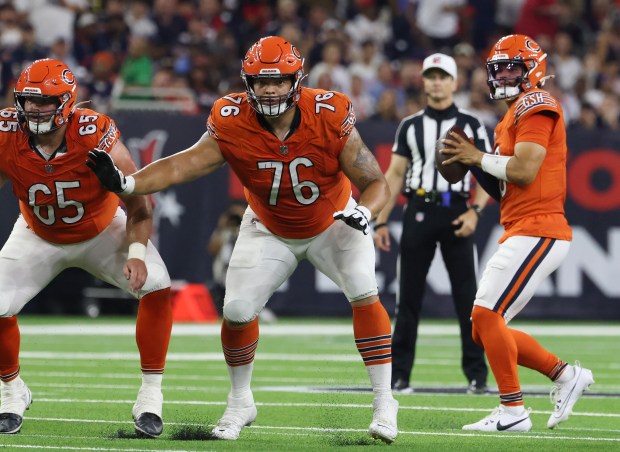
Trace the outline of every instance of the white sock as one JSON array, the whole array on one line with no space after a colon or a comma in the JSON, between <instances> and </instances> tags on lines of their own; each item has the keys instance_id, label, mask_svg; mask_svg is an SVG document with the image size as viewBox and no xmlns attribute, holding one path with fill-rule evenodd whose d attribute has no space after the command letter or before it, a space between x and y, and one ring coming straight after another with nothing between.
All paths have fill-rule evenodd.
<instances>
[{"instance_id":1,"label":"white sock","mask_svg":"<svg viewBox=\"0 0 620 452\"><path fill-rule=\"evenodd\" d=\"M510 406L508 406L504 405L504 411L509 414L513 416L520 416L524 414L525 414L526 410L525 411L524 405Z\"/></svg>"},{"instance_id":2,"label":"white sock","mask_svg":"<svg viewBox=\"0 0 620 452\"><path fill-rule=\"evenodd\" d=\"M574 366L571 365L567 365L560 376L556 379L556 382L562 384L567 382L574 378L575 374L575 370Z\"/></svg>"},{"instance_id":3,"label":"white sock","mask_svg":"<svg viewBox=\"0 0 620 452\"><path fill-rule=\"evenodd\" d=\"M376 398L392 398L391 381L392 367L391 362L387 364L382 364L366 366L369 377L375 397Z\"/></svg>"},{"instance_id":4,"label":"white sock","mask_svg":"<svg viewBox=\"0 0 620 452\"><path fill-rule=\"evenodd\" d=\"M142 386L155 387L161 389L163 377L163 374L142 373Z\"/></svg>"},{"instance_id":5,"label":"white sock","mask_svg":"<svg viewBox=\"0 0 620 452\"><path fill-rule=\"evenodd\" d=\"M3 385L11 387L21 387L26 384L24 382L19 375L17 377L12 380L8 382L4 382L3 380L2 385Z\"/></svg>"},{"instance_id":6,"label":"white sock","mask_svg":"<svg viewBox=\"0 0 620 452\"><path fill-rule=\"evenodd\" d=\"M249 364L240 366L227 366L231 384L231 389L230 396L236 398L242 398L252 393L250 389L253 367L253 362Z\"/></svg>"}]
</instances>

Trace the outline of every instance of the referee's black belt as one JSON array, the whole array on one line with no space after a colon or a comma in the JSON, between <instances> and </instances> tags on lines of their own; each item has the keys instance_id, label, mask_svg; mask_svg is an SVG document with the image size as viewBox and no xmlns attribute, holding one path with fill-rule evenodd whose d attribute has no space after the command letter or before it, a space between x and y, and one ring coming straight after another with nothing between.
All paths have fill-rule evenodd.
<instances>
[{"instance_id":1,"label":"referee's black belt","mask_svg":"<svg viewBox=\"0 0 620 452\"><path fill-rule=\"evenodd\" d=\"M420 188L414 191L408 191L403 194L408 198L420 202L447 207L463 203L470 197L469 193L457 192L452 192L448 191L444 192L434 190L430 191Z\"/></svg>"}]
</instances>

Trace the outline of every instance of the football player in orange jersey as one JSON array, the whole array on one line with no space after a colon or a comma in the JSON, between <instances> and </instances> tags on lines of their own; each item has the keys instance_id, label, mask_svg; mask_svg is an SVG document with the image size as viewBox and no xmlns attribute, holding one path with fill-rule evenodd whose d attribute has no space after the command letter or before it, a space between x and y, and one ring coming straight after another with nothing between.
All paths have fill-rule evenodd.
<instances>
[{"instance_id":1,"label":"football player in orange jersey","mask_svg":"<svg viewBox=\"0 0 620 452\"><path fill-rule=\"evenodd\" d=\"M127 178L107 154L94 150L88 163L106 187L115 192L148 194L206 175L228 163L243 183L248 203L227 272L221 340L231 382L227 408L213 430L215 438L237 440L242 428L255 420L257 412L250 386L255 352L259 337L258 314L278 287L288 279L301 259L307 259L342 289L352 307L355 342L366 366L374 394L373 418L368 431L371 436L390 443L397 437L397 403L391 393L391 327L389 317L379 300L375 271L375 255L369 222L383 207L389 196L389 188L374 156L362 141L355 127L355 116L349 99L341 93L302 87L303 59L296 48L281 37L271 36L257 41L248 51L242 64L242 77L246 85L246 92L226 95L214 104L203 136L188 149L153 163ZM351 182L361 191L358 203L351 196Z\"/></svg>"},{"instance_id":2,"label":"football player in orange jersey","mask_svg":"<svg viewBox=\"0 0 620 452\"><path fill-rule=\"evenodd\" d=\"M127 214L119 208L119 198L105 189L84 164L88 151L97 148L110 153L119 166L129 172L136 171L136 167L127 149L120 140L120 133L111 117L76 105L78 87L74 75L62 61L45 58L34 62L23 70L16 83L14 108L0 110L0 184L10 181L19 203L21 213L8 239L0 251L0 413L0 433L16 433L21 429L24 412L32 402L31 393L20 376L19 355L20 334L16 316L25 305L65 268L80 267L98 278L122 289L139 299L136 334L142 369L142 385L132 412L139 436L158 437L163 430L161 383L172 323L169 274L154 245L148 241L152 226L151 206L147 198L120 195L126 206Z\"/></svg>"},{"instance_id":3,"label":"football player in orange jersey","mask_svg":"<svg viewBox=\"0 0 620 452\"><path fill-rule=\"evenodd\" d=\"M487 60L488 82L492 99L503 100L508 104L508 110L495 129L494 154L484 154L466 140L455 135L443 141L456 147L441 152L454 155L443 164L459 161L471 166L476 176L500 202L500 221L506 230L498 249L489 261L480 282L472 314L474 340L484 347L498 386L501 405L479 422L463 426L463 430L528 432L532 425L528 412L524 407L518 376L517 364L536 370L555 382L552 394L554 409L547 423L550 429L567 419L575 403L594 380L591 371L576 363L573 367L542 347L534 338L523 332L508 328L507 323L524 308L544 279L558 268L568 252L572 234L564 213L566 193L566 161L567 153L565 123L560 103L542 88L545 81L546 55L535 41L525 35L510 35L502 38L494 45Z\"/></svg>"}]
</instances>

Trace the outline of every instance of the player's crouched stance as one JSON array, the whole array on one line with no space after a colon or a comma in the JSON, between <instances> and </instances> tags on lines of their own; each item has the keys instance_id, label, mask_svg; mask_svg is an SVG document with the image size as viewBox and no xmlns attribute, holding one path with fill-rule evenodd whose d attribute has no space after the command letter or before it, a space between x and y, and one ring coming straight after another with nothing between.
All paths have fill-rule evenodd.
<instances>
[{"instance_id":1,"label":"player's crouched stance","mask_svg":"<svg viewBox=\"0 0 620 452\"><path fill-rule=\"evenodd\" d=\"M457 137L453 140L443 140L456 147L442 151L453 156L447 163L458 161L471 167L479 181L500 204L500 221L505 229L497 251L490 259L480 281L472 313L472 335L475 342L484 347L491 368L497 381L501 405L488 416L478 422L463 426L464 430L496 432L528 432L532 426L520 387L517 366L521 365L537 371L556 383L551 395L555 407L546 426L552 428L566 420L583 392L594 382L592 372L576 363L573 367L544 348L532 337L507 325L528 303L543 280L559 267L569 250L572 232L564 214L564 203L566 196L566 133L561 105L544 87L547 56L535 41L524 35L509 35L500 39L493 47L487 59L488 84L492 99L505 101L509 108L495 129L495 153L482 153L466 140Z\"/></svg>"},{"instance_id":2,"label":"player's crouched stance","mask_svg":"<svg viewBox=\"0 0 620 452\"><path fill-rule=\"evenodd\" d=\"M245 93L232 93L216 101L209 116L206 133L190 148L154 162L126 178L116 170L108 155L95 151L90 154L92 168L107 188L120 193L148 194L206 175L228 163L245 187L249 207L243 218L227 272L221 341L231 385L225 412L212 431L214 438L236 440L244 426L251 424L257 416L251 385L254 358L259 339L258 314L272 295L291 275L301 260L306 259L340 287L351 304L355 342L366 367L374 395L372 421L369 427L369 435L389 443L396 439L398 402L393 398L391 388L391 326L389 316L379 300L375 271L375 253L368 222L383 208L389 197L389 188L377 162L355 128L355 115L350 101L344 94L302 87L303 59L295 47L280 36L262 38L249 49L243 62L242 77L246 85ZM351 197L351 183L360 190L359 205Z\"/></svg>"},{"instance_id":3,"label":"player's crouched stance","mask_svg":"<svg viewBox=\"0 0 620 452\"><path fill-rule=\"evenodd\" d=\"M19 354L20 333L16 316L26 304L66 268L75 267L83 269L99 279L124 290L140 300L136 324L136 340L141 359L142 383L132 410L135 430L140 436L158 437L163 431L161 384L172 324L169 274L160 256L149 239L152 223L151 206L145 197L123 197L127 213L119 208L119 198L105 189L96 177L84 164L88 152L95 148L112 155L119 167L134 172L136 168L127 149L120 140L120 134L112 118L89 109L77 108L77 82L68 67L59 60L46 59L35 61L23 71L17 81L15 91L15 107L1 110L2 125L0 132L0 185L11 180L21 212L8 239L0 251L0 400L0 434L18 433L22 426L24 414L32 402L31 392L20 376Z\"/></svg>"}]
</instances>

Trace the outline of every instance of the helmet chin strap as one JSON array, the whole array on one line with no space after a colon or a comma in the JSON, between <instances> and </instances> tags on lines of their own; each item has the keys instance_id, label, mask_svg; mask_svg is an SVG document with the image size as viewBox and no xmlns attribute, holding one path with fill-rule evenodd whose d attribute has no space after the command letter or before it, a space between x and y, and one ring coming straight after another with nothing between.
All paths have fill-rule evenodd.
<instances>
[{"instance_id":1,"label":"helmet chin strap","mask_svg":"<svg viewBox=\"0 0 620 452\"><path fill-rule=\"evenodd\" d=\"M549 75L542 77L539 82L539 83L541 87L544 86L544 85L547 80L555 78L555 75Z\"/></svg>"}]
</instances>

